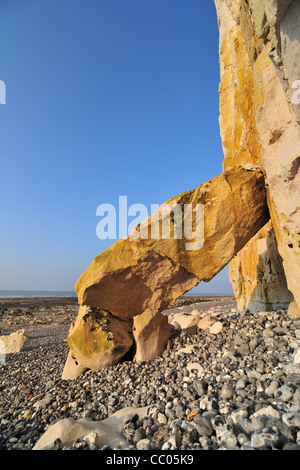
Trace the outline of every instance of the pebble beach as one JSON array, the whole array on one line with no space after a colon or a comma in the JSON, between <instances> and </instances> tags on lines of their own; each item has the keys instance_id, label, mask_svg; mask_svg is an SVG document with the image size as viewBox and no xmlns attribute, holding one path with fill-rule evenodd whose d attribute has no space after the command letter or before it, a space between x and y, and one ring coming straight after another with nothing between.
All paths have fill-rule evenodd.
<instances>
[{"instance_id":1,"label":"pebble beach","mask_svg":"<svg viewBox=\"0 0 300 470\"><path fill-rule=\"evenodd\" d=\"M164 353L152 361L139 362L125 361L107 369L95 372L87 371L73 381L62 380L61 376L68 352L66 340L70 324L77 316L76 299L13 299L0 299L0 335L7 334L25 327L29 340L22 352L7 355L0 369L0 450L32 450L40 438L54 423L66 418L78 420L103 421L122 409L148 407L147 415L141 418L133 412L119 427L127 445L114 449L104 446L100 447L90 440L82 438L65 447L58 437L49 449L58 450L181 450L186 451L209 450L300 450L300 319L288 317L285 310L252 314L247 311L239 312L233 298L215 299L196 299L175 304L163 313L167 315L177 312L191 314L191 309L198 309L200 319L213 318L218 328L197 328L192 331L173 328Z\"/></svg>"}]
</instances>

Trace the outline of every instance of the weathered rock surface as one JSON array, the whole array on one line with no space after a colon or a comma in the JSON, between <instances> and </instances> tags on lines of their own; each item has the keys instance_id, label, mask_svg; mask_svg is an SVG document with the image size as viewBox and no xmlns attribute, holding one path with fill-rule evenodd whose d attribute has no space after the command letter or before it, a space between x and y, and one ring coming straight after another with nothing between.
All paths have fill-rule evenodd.
<instances>
[{"instance_id":1,"label":"weathered rock surface","mask_svg":"<svg viewBox=\"0 0 300 470\"><path fill-rule=\"evenodd\" d=\"M208 282L225 267L234 256L257 232L269 219L269 216L265 197L264 180L262 173L238 168L234 168L219 175L207 182L199 186L196 190L188 192L167 201L153 216L148 218L131 233L132 238L138 233L144 234L151 233L151 219L158 220L158 212L165 212L169 214L171 208L175 206L189 205L193 207L193 232L196 240L192 242L185 235L185 230L189 224L188 220L184 219L184 225L183 236L178 239L174 237L157 239L149 237L142 240L144 246L148 250L163 254L180 264L189 272L194 274L201 281ZM204 207L203 234L199 230L202 226L201 221L198 221L198 234L195 226L196 224L195 209L200 206ZM171 223L175 225L176 215Z\"/></svg>"},{"instance_id":2,"label":"weathered rock surface","mask_svg":"<svg viewBox=\"0 0 300 470\"><path fill-rule=\"evenodd\" d=\"M26 344L28 340L28 338L25 330L24 329L11 333L10 335L6 335L0 336L0 354L3 355L12 353L16 353L22 351Z\"/></svg>"},{"instance_id":3,"label":"weathered rock surface","mask_svg":"<svg viewBox=\"0 0 300 470\"><path fill-rule=\"evenodd\" d=\"M229 277L233 288L239 310L247 309L253 313L261 311L270 311L278 309L287 309L293 297L287 287L286 279L281 258L278 252L276 239L274 231L270 222L252 238L230 263Z\"/></svg>"},{"instance_id":4,"label":"weathered rock surface","mask_svg":"<svg viewBox=\"0 0 300 470\"><path fill-rule=\"evenodd\" d=\"M252 0L248 2L241 0L214 0L217 8L220 33L220 60L221 72L220 95L220 124L224 153L224 169L233 168L237 166L247 167L256 166L264 171L268 188L268 204L280 255L282 257L288 288L292 292L299 310L300 300L300 203L299 199L300 189L300 127L299 122L300 110L299 89L300 69L300 4L298 0Z\"/></svg>"},{"instance_id":5,"label":"weathered rock surface","mask_svg":"<svg viewBox=\"0 0 300 470\"><path fill-rule=\"evenodd\" d=\"M81 374L85 369L97 370L114 365L129 351L133 344L131 329L131 325L128 321L119 319L113 316L107 311L89 307L81 306L75 324L71 326L68 338L68 342L71 351L68 356L63 377L70 379L74 378Z\"/></svg>"},{"instance_id":6,"label":"weathered rock surface","mask_svg":"<svg viewBox=\"0 0 300 470\"><path fill-rule=\"evenodd\" d=\"M75 287L81 307L78 318L71 329L68 340L70 352L62 378L73 378L87 368L97 369L114 364L135 344L137 361L150 359L161 353L169 335L169 326L158 314L174 300L197 285L201 280L210 281L269 220L263 174L259 172L236 168L226 172L199 186L196 190L187 192L169 200L152 216L139 225L129 236L118 241L107 250L97 256L88 269L82 274ZM111 322L106 325L107 331L103 332L97 312L106 312ZM204 218L197 218L198 207L204 208ZM191 214L186 215L182 208L188 206L191 210ZM164 221L168 221L170 230L166 235ZM173 214L179 207L182 219ZM190 230L185 229L190 221ZM90 307L87 313L84 306ZM163 218L160 223L160 212Z\"/></svg>"},{"instance_id":7,"label":"weathered rock surface","mask_svg":"<svg viewBox=\"0 0 300 470\"><path fill-rule=\"evenodd\" d=\"M147 311L141 315L134 317L133 324L133 330L135 345L136 345L135 360L140 361L153 360L158 355L162 354L165 348L167 341L170 336L170 330L167 317L159 312L153 315L152 313Z\"/></svg>"},{"instance_id":8,"label":"weathered rock surface","mask_svg":"<svg viewBox=\"0 0 300 470\"><path fill-rule=\"evenodd\" d=\"M168 317L169 323L174 326L175 329L188 329L193 327L198 324L199 320L196 315L189 315L182 313L176 313Z\"/></svg>"},{"instance_id":9,"label":"weathered rock surface","mask_svg":"<svg viewBox=\"0 0 300 470\"><path fill-rule=\"evenodd\" d=\"M139 408L139 409L130 407L118 411L109 417L101 421L80 420L76 420L72 418L66 418L58 421L48 429L34 446L33 450L53 450L58 439L61 446L70 446L77 440L88 440L93 439L96 446L100 448L107 445L111 448L116 448L119 446L127 447L128 445L121 431L122 424L124 420L132 418L134 414L139 418L146 416L149 407Z\"/></svg>"},{"instance_id":10,"label":"weathered rock surface","mask_svg":"<svg viewBox=\"0 0 300 470\"><path fill-rule=\"evenodd\" d=\"M288 314L293 317L300 317L300 309L298 305L295 301L294 301L290 303L288 311Z\"/></svg>"}]
</instances>

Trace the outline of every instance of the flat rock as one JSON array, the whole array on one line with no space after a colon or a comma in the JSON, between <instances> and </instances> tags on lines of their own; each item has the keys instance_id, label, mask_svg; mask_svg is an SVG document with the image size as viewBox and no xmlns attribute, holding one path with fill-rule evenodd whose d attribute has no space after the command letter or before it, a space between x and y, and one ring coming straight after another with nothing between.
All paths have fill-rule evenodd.
<instances>
[{"instance_id":1,"label":"flat rock","mask_svg":"<svg viewBox=\"0 0 300 470\"><path fill-rule=\"evenodd\" d=\"M78 439L82 439L87 436L91 436L93 432L93 441L99 448L106 445L113 449L119 446L122 448L126 448L128 444L121 431L120 428L127 415L131 415L133 412L138 414L140 418L146 417L149 407L145 407L137 409L129 407L118 411L108 418L101 421L76 420L72 418L63 419L50 426L33 448L33 450L46 450L53 445L56 440L59 438L63 446L70 446Z\"/></svg>"}]
</instances>

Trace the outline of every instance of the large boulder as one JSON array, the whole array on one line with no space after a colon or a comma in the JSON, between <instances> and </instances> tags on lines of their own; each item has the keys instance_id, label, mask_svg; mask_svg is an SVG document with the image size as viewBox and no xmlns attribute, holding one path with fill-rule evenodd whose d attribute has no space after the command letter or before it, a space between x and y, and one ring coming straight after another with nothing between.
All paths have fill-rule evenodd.
<instances>
[{"instance_id":1,"label":"large boulder","mask_svg":"<svg viewBox=\"0 0 300 470\"><path fill-rule=\"evenodd\" d=\"M217 8L220 36L219 50L221 75L220 89L220 127L224 153L224 170L241 166L245 168L256 166L264 172L268 189L268 204L279 251L282 260L288 287L296 300L292 311L300 313L300 197L300 174L299 170L300 156L300 6L300 0L214 0Z\"/></svg>"},{"instance_id":2,"label":"large boulder","mask_svg":"<svg viewBox=\"0 0 300 470\"><path fill-rule=\"evenodd\" d=\"M115 317L108 312L104 310L84 306L80 306L78 315L76 321L70 328L68 339L70 350L65 367L64 378L72 379L75 378L87 369L93 370L97 370L111 366L117 363L129 351L133 344L131 329L131 324L129 321L120 319Z\"/></svg>"},{"instance_id":3,"label":"large boulder","mask_svg":"<svg viewBox=\"0 0 300 470\"><path fill-rule=\"evenodd\" d=\"M70 351L63 373L63 378L68 379L74 378L86 369L95 370L113 365L123 357L135 354L135 360L149 360L162 352L170 333L168 322L160 313L174 300L193 288L202 280L207 281L213 278L264 225L269 219L263 173L236 168L220 175L192 190L171 199L161 206L157 212L136 227L128 237L119 240L108 249L96 257L93 262L80 278L75 287L80 305L79 315L69 334L68 341ZM103 332L103 316L106 311L107 321Z\"/></svg>"}]
</instances>

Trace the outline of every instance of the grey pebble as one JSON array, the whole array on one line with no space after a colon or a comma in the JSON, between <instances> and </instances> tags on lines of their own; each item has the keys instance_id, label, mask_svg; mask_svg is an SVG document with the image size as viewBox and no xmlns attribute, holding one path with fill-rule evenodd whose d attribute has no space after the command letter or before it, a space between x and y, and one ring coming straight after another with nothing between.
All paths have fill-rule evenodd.
<instances>
[{"instance_id":1,"label":"grey pebble","mask_svg":"<svg viewBox=\"0 0 300 470\"><path fill-rule=\"evenodd\" d=\"M25 351L8 358L5 365L0 366L1 379L0 408L0 449L10 449L31 450L36 442L50 425L63 418L71 417L76 419L103 420L118 410L130 406L151 406L147 417L140 419L135 412L122 424L121 430L128 443L128 449L147 450L201 450L237 449L245 450L268 449L299 450L300 438L300 392L299 365L293 363L295 351L299 348L300 333L299 322L288 317L286 311L251 314L245 311L240 314L236 309L234 301L226 301L224 307L216 310L212 302L208 307L216 320L222 321L223 329L218 335L211 335L201 329L192 335L185 332L173 333L168 341L168 350L152 361L138 362L126 361L108 369L95 372L87 372L70 383L61 379L62 370L69 350L65 343ZM68 449L87 450L97 450L96 443L79 440L65 447L58 441L52 445L52 450ZM200 378L187 367L192 363L197 363L204 369ZM192 352L178 354L178 350L192 345ZM21 391L22 387L30 389L31 395ZM29 369L24 376L25 367Z\"/></svg>"},{"instance_id":2,"label":"grey pebble","mask_svg":"<svg viewBox=\"0 0 300 470\"><path fill-rule=\"evenodd\" d=\"M213 428L211 423L209 419L203 416L196 416L194 419L194 424L195 428L199 435L200 436L211 436L213 433Z\"/></svg>"}]
</instances>

